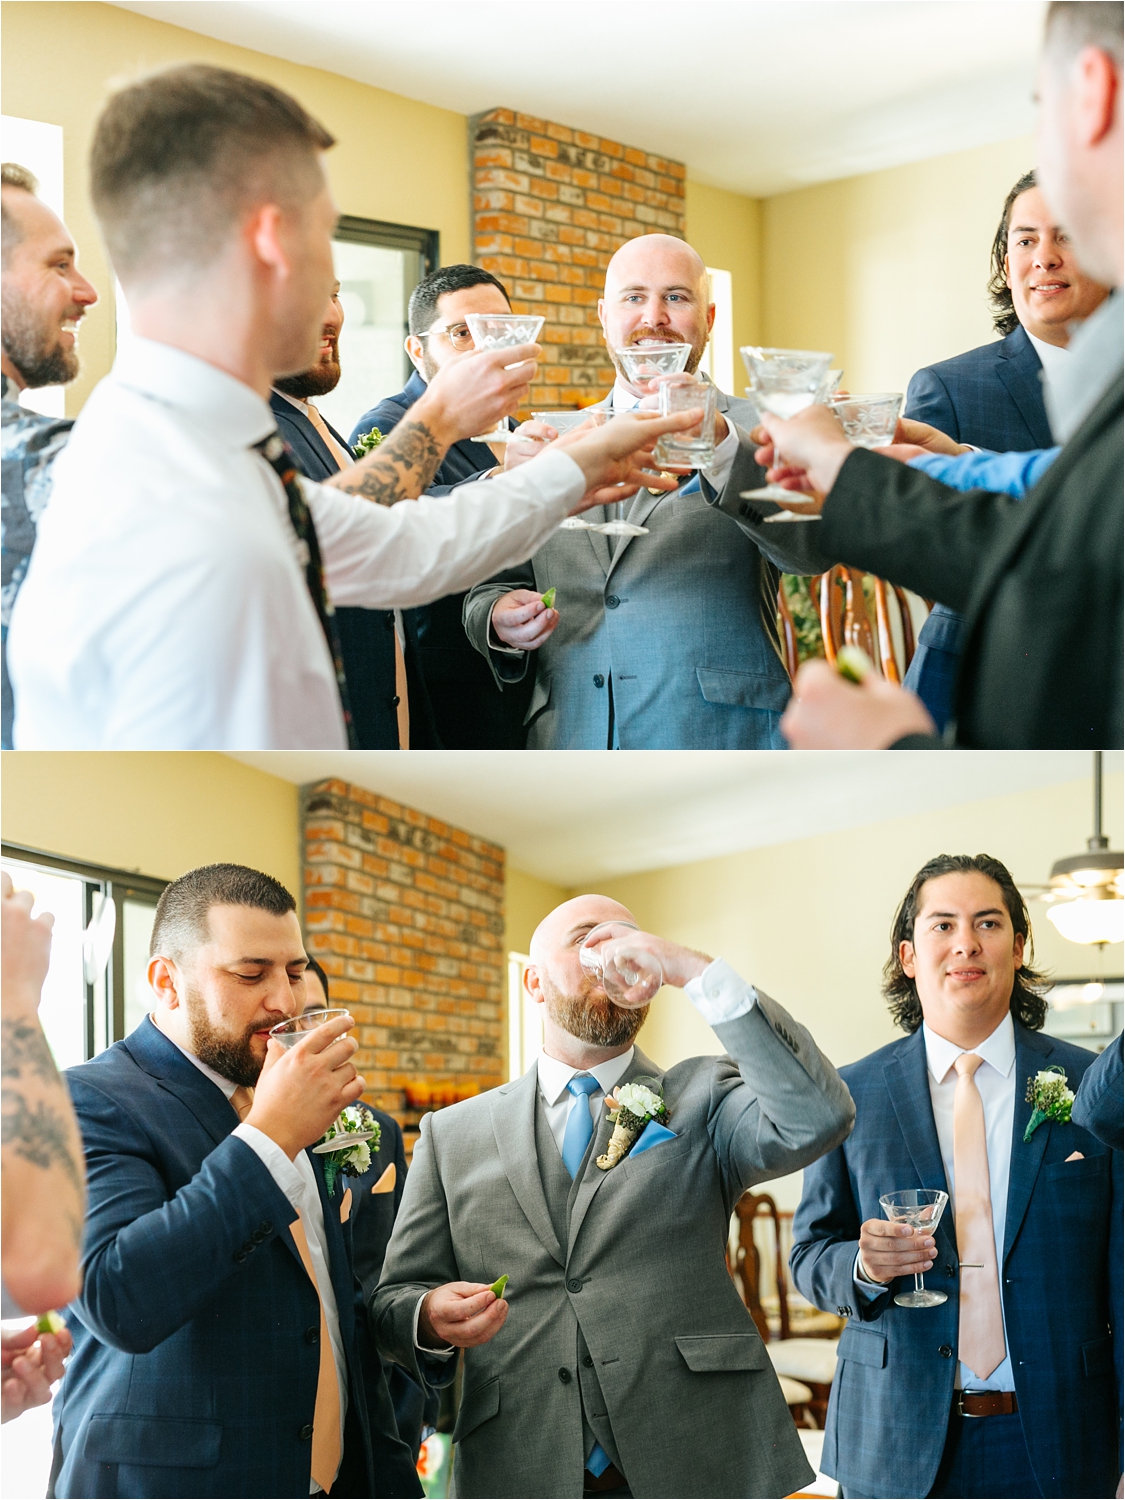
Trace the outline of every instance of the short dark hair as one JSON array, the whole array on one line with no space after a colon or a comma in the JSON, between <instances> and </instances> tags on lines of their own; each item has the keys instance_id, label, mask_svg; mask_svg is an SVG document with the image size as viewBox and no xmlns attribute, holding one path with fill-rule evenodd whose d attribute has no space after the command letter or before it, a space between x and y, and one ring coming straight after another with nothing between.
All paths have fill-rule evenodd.
<instances>
[{"instance_id":1,"label":"short dark hair","mask_svg":"<svg viewBox=\"0 0 1125 1500\"><path fill-rule=\"evenodd\" d=\"M115 268L122 279L159 273L174 265L206 265L222 247L241 214L257 202L272 201L293 208L313 198L324 184L317 154L334 144L333 138L292 96L262 80L217 67L191 63L163 71L122 88L109 100L96 124L90 162L92 200Z\"/></svg>"},{"instance_id":2,"label":"short dark hair","mask_svg":"<svg viewBox=\"0 0 1125 1500\"><path fill-rule=\"evenodd\" d=\"M1123 35L1125 31L1125 6L1121 0L1054 0L1048 7L1045 28L1045 49L1066 58L1090 45L1108 54L1120 72L1123 64Z\"/></svg>"},{"instance_id":3,"label":"short dark hair","mask_svg":"<svg viewBox=\"0 0 1125 1500\"><path fill-rule=\"evenodd\" d=\"M209 939L208 914L213 906L230 905L258 909L281 917L296 910L295 898L283 885L271 876L241 865L220 863L191 870L165 888L157 905L150 943L150 957L161 956L181 962L185 955Z\"/></svg>"},{"instance_id":4,"label":"short dark hair","mask_svg":"<svg viewBox=\"0 0 1125 1500\"><path fill-rule=\"evenodd\" d=\"M305 973L311 972L319 979L327 1003L330 998L329 983L327 974L316 958L310 955L308 959Z\"/></svg>"},{"instance_id":5,"label":"short dark hair","mask_svg":"<svg viewBox=\"0 0 1125 1500\"><path fill-rule=\"evenodd\" d=\"M1 204L0 209L0 263L6 269L10 253L24 238L23 230L14 214L10 213L6 204ZM7 162L0 164L0 186L20 190L36 196L38 191L38 181L28 169L16 163Z\"/></svg>"},{"instance_id":6,"label":"short dark hair","mask_svg":"<svg viewBox=\"0 0 1125 1500\"><path fill-rule=\"evenodd\" d=\"M992 247L991 270L988 289L995 331L1006 337L1020 326L1005 268L1012 208L1016 199L1023 193L1036 186L1036 176L1034 170L1023 174L1010 190L1006 198Z\"/></svg>"},{"instance_id":7,"label":"short dark hair","mask_svg":"<svg viewBox=\"0 0 1125 1500\"><path fill-rule=\"evenodd\" d=\"M883 993L889 1004L893 1020L903 1030L912 1033L922 1024L923 1014L915 982L904 973L899 955L900 942L912 942L921 891L927 881L952 873L982 873L999 886L1015 932L1025 937L1024 965L1015 972L1010 1008L1013 1018L1030 1030L1041 1030L1046 1017L1047 1003L1043 995L1050 985L1044 974L1033 967L1034 951L1029 915L1025 903L1008 870L1000 861L986 854L953 856L942 854L928 861L916 875L895 916L891 931L891 954L884 968Z\"/></svg>"},{"instance_id":8,"label":"short dark hair","mask_svg":"<svg viewBox=\"0 0 1125 1500\"><path fill-rule=\"evenodd\" d=\"M510 298L506 288L496 277L482 268L467 264L456 264L441 268L429 274L414 289L409 300L408 317L409 334L419 336L428 332L437 317L437 304L440 297L449 293L481 285L491 285L498 288L510 305Z\"/></svg>"}]
</instances>

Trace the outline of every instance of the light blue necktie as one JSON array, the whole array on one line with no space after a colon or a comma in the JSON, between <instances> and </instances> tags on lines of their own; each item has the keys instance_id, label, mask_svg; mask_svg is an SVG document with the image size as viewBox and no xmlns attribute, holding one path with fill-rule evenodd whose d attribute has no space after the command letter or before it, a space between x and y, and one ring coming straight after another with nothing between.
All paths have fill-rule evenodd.
<instances>
[{"instance_id":1,"label":"light blue necktie","mask_svg":"<svg viewBox=\"0 0 1125 1500\"><path fill-rule=\"evenodd\" d=\"M564 1136L562 1152L563 1163L572 1180L576 1177L593 1133L593 1123L587 1097L601 1087L596 1079L587 1073L573 1076L566 1087L575 1100L567 1120Z\"/></svg>"}]
</instances>

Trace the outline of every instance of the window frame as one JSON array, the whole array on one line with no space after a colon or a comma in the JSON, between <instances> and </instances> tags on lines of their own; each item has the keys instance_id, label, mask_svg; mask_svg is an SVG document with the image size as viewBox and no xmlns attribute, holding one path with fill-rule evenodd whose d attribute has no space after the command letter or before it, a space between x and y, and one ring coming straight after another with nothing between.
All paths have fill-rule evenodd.
<instances>
[{"instance_id":1,"label":"window frame","mask_svg":"<svg viewBox=\"0 0 1125 1500\"><path fill-rule=\"evenodd\" d=\"M414 286L440 266L440 231L343 214L339 218L333 231L332 240L416 253L420 272ZM408 380L413 368L404 350L402 355L404 379ZM408 325L404 318L403 333L404 340L409 331Z\"/></svg>"}]
</instances>

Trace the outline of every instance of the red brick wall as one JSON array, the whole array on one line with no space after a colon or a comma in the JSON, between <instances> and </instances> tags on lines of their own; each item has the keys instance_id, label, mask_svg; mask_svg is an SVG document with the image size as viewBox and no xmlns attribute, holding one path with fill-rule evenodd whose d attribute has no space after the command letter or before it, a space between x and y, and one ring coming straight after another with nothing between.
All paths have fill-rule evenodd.
<instances>
[{"instance_id":1,"label":"red brick wall","mask_svg":"<svg viewBox=\"0 0 1125 1500\"><path fill-rule=\"evenodd\" d=\"M504 987L504 851L461 830L340 780L327 780L302 790L305 918L308 946L330 976L332 1003L346 1005L356 1017L360 1047L356 1062L367 1083L366 1099L394 1115L404 1127L408 1154L414 1144L421 1111L406 1106L405 1084L422 1082L464 1091L494 1087L503 1081L505 1057Z\"/></svg>"},{"instance_id":2,"label":"red brick wall","mask_svg":"<svg viewBox=\"0 0 1125 1500\"><path fill-rule=\"evenodd\" d=\"M494 109L470 121L473 193L473 251L476 262L506 283L516 312L543 314L546 320L539 340L546 350L531 403L552 408L584 406L599 399L613 383L613 371L604 349L596 308L609 258L624 241L647 232L685 233L685 166L623 144L504 109Z\"/></svg>"}]
</instances>

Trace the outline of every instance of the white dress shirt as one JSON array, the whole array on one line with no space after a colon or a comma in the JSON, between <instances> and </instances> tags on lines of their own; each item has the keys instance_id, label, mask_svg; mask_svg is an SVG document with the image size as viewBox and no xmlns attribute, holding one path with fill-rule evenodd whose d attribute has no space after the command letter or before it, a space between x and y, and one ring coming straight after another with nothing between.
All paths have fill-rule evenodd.
<instances>
[{"instance_id":1,"label":"white dress shirt","mask_svg":"<svg viewBox=\"0 0 1125 1500\"><path fill-rule=\"evenodd\" d=\"M55 468L52 498L39 523L37 543L11 622L7 657L16 697L15 740L22 749L224 749L345 748L346 739L331 657L308 590L282 484L254 447L277 426L267 402L229 373L169 345L135 337L121 350L112 373L91 395ZM384 507L334 488L302 481L318 536L327 591L335 605L385 609L412 607L458 591L533 555L587 488L579 467L558 449L486 483L463 486L452 496Z\"/></svg>"},{"instance_id":2,"label":"white dress shirt","mask_svg":"<svg viewBox=\"0 0 1125 1500\"><path fill-rule=\"evenodd\" d=\"M983 1104L997 1266L1003 1288L1003 1256L1016 1088L1014 1027L1010 1011L991 1035L979 1045L966 1049L944 1039L923 1022L929 1090L938 1142L951 1201L945 1213L952 1216L955 1186L954 1169L953 1111L956 1082L955 1060L967 1050L983 1058L983 1062L973 1075ZM982 1379L962 1363L958 1366L957 1387L969 1390L1013 1391L1015 1387L1010 1356L1008 1352L990 1376ZM863 1275L857 1256L856 1283L869 1298L879 1292Z\"/></svg>"},{"instance_id":3,"label":"white dress shirt","mask_svg":"<svg viewBox=\"0 0 1125 1500\"><path fill-rule=\"evenodd\" d=\"M241 1121L232 1133L250 1147L261 1160L294 1209L303 1215L310 1258L323 1308L337 1375L340 1397L340 1435L342 1452L348 1399L348 1374L339 1323L339 1316L329 1269L329 1260L321 1200L314 1172L305 1151L299 1151L293 1162L267 1134ZM230 1100L237 1087L157 1026L173 1045ZM318 1488L314 1481L309 1492L314 1493ZM157 1017L150 1016L155 1026Z\"/></svg>"},{"instance_id":4,"label":"white dress shirt","mask_svg":"<svg viewBox=\"0 0 1125 1500\"><path fill-rule=\"evenodd\" d=\"M1060 373L1068 367L1071 356L1068 348L1050 344L1028 333L1028 338L1039 357L1042 368L1044 385L1049 386Z\"/></svg>"}]
</instances>

